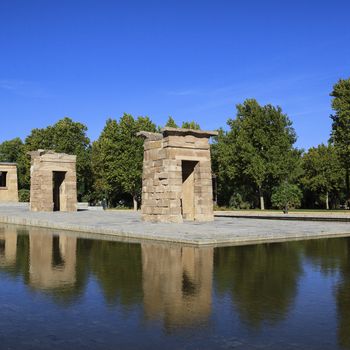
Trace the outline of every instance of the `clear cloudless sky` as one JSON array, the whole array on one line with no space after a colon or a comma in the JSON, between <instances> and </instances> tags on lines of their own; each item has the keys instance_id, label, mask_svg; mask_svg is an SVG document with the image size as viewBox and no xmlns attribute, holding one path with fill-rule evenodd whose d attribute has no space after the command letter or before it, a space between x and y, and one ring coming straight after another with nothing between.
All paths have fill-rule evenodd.
<instances>
[{"instance_id":1,"label":"clear cloudless sky","mask_svg":"<svg viewBox=\"0 0 350 350\"><path fill-rule=\"evenodd\" d=\"M19 136L24 139L33 128L45 127L66 116L86 124L91 141L97 139L108 117L119 118L125 111L135 116L147 115L158 125L164 125L170 114L179 124L184 120L195 120L205 129L226 128L226 120L235 116L237 104L248 98L256 98L259 103L279 105L291 119L298 135L297 146L306 149L328 140L331 127L331 92L334 84L341 78L350 78L350 0L241 1L235 0L124 0L0 0L0 142Z\"/></svg>"}]
</instances>

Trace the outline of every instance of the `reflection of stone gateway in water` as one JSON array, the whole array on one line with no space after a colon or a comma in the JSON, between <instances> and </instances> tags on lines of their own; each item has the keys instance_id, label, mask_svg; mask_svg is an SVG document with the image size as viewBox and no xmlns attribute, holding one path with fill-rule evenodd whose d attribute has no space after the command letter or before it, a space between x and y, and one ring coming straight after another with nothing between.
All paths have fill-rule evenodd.
<instances>
[{"instance_id":1,"label":"reflection of stone gateway in water","mask_svg":"<svg viewBox=\"0 0 350 350\"><path fill-rule=\"evenodd\" d=\"M43 290L51 294L67 289L77 293L76 286L79 280L77 263L90 267L90 272L94 275L107 296L112 292L112 298L108 303L115 297L120 300L124 298L123 303L139 303L137 296L143 296L144 314L147 320L162 320L167 329L186 327L207 323L211 312L213 260L213 248L197 248L144 243L134 249L126 246L122 250L116 242L105 242L91 241L87 246L90 250L84 252L77 249L78 238L67 234L52 235L51 231L44 229L32 229L24 231L27 235L22 236L17 227L8 225L0 234L0 262L2 266L14 266L20 263L20 256L26 256L23 272L26 277L26 284L37 290ZM125 299L126 293L134 293L134 297L130 299ZM123 263L126 258L131 259L127 265ZM103 256L104 260L94 260ZM111 265L113 259L117 265ZM125 266L129 267L125 272Z\"/></svg>"},{"instance_id":2,"label":"reflection of stone gateway in water","mask_svg":"<svg viewBox=\"0 0 350 350\"><path fill-rule=\"evenodd\" d=\"M1 246L0 255L0 265L2 265L6 266L15 264L16 260L17 248L17 236L16 229L12 228L6 228L3 232L0 229L0 242Z\"/></svg>"},{"instance_id":3,"label":"reflection of stone gateway in water","mask_svg":"<svg viewBox=\"0 0 350 350\"><path fill-rule=\"evenodd\" d=\"M143 282L144 305L145 315L147 319L157 319L162 316L167 327L182 326L187 326L196 323L205 322L209 317L211 310L211 302L213 259L213 248L201 248L170 246L144 243L142 246L142 260Z\"/></svg>"},{"instance_id":4,"label":"reflection of stone gateway in water","mask_svg":"<svg viewBox=\"0 0 350 350\"><path fill-rule=\"evenodd\" d=\"M30 256L29 279L29 284L34 287L47 289L61 287L65 285L73 285L76 281L76 247L77 239L74 237L70 237L63 234L56 236L50 235L44 232L32 232L29 237L30 241Z\"/></svg>"}]
</instances>

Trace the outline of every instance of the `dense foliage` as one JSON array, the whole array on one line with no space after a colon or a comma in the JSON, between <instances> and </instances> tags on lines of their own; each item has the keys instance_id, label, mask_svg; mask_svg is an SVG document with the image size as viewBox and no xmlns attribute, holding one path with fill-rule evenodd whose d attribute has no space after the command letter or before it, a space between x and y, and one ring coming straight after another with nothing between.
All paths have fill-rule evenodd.
<instances>
[{"instance_id":1,"label":"dense foliage","mask_svg":"<svg viewBox=\"0 0 350 350\"><path fill-rule=\"evenodd\" d=\"M236 106L236 116L227 120L228 130L221 128L211 144L213 173L216 180L216 192L215 197L218 205L240 209L277 207L282 208L300 206L307 208L337 208L347 206L350 198L350 79L341 79L334 86L331 94L333 108L331 137L327 146L323 144L311 148L306 152L294 147L297 137L290 119L279 106L261 105L254 99L248 99ZM33 129L24 142L19 138L5 141L0 144L0 162L17 162L18 168L19 186L23 200L28 200L28 190L30 186L30 162L27 152L41 148L77 155L78 199L93 202L105 199L110 207L123 206L132 206L136 209L140 198L142 181L143 140L135 135L139 131L159 132L161 127L156 125L147 117L134 117L125 113L120 119L108 119L105 126L98 139L91 144L87 134L87 126L66 117L53 125L40 129ZM187 121L177 124L173 118L169 116L165 127L199 129L199 124L194 121Z\"/></svg>"},{"instance_id":2,"label":"dense foliage","mask_svg":"<svg viewBox=\"0 0 350 350\"><path fill-rule=\"evenodd\" d=\"M273 207L280 208L278 209L283 209L284 213L288 213L289 208L296 208L300 206L301 202L302 193L298 186L294 184L290 184L287 182L285 182L273 189L271 200Z\"/></svg>"},{"instance_id":3,"label":"dense foliage","mask_svg":"<svg viewBox=\"0 0 350 350\"><path fill-rule=\"evenodd\" d=\"M344 171L341 166L339 158L335 150L334 146L321 144L317 147L310 148L308 152L303 157L303 165L304 173L301 182L307 191L311 192L314 198L320 205L325 204L326 209L330 209L330 199L331 197L333 206L339 203L338 197L339 199L341 189L344 188Z\"/></svg>"},{"instance_id":4,"label":"dense foliage","mask_svg":"<svg viewBox=\"0 0 350 350\"><path fill-rule=\"evenodd\" d=\"M334 86L331 95L333 98L332 103L332 107L335 113L331 115L332 123L332 128L331 139L339 156L343 169L345 170L347 195L347 200L350 201L350 78L346 80L340 79Z\"/></svg>"},{"instance_id":5,"label":"dense foliage","mask_svg":"<svg viewBox=\"0 0 350 350\"><path fill-rule=\"evenodd\" d=\"M270 197L272 188L276 186L282 181L289 179L295 174L300 153L292 147L296 140L296 135L289 118L282 111L280 107L274 107L270 105L261 106L253 98L237 106L237 118L227 120L230 130L226 132L221 130L213 151L213 157L219 157L214 162L220 181L224 180L225 187L221 189L227 193L231 191L225 185L229 183L234 189L233 195L237 195L237 191L255 206L259 200L261 209L265 209L265 197Z\"/></svg>"},{"instance_id":6,"label":"dense foliage","mask_svg":"<svg viewBox=\"0 0 350 350\"><path fill-rule=\"evenodd\" d=\"M143 139L137 136L137 132L143 130L145 131L156 132L156 127L148 117L139 117L135 119L130 115L124 114L120 121L108 119L104 128L98 140L93 143L92 150L92 163L95 181L95 194L96 198L105 197L111 206L116 206L118 202L126 196L126 200L130 197L133 202L134 209L137 209L137 203L141 193L141 185L143 154Z\"/></svg>"}]
</instances>

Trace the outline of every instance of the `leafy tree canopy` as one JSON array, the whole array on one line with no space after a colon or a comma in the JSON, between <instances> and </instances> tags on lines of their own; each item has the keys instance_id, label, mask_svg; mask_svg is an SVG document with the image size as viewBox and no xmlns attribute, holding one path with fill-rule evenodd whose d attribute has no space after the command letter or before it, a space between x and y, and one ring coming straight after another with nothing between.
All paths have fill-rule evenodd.
<instances>
[{"instance_id":1,"label":"leafy tree canopy","mask_svg":"<svg viewBox=\"0 0 350 350\"><path fill-rule=\"evenodd\" d=\"M300 151L294 150L293 145L296 140L296 135L291 122L287 115L283 113L280 107L275 107L271 105L260 106L255 99L248 99L242 104L237 105L237 118L227 120L230 127L230 131L223 135L224 142L225 162L235 164L232 176L247 177L250 182L258 191L260 195L260 204L262 209L264 209L264 200L263 196L266 191L282 181L294 176L300 156Z\"/></svg>"},{"instance_id":2,"label":"leafy tree canopy","mask_svg":"<svg viewBox=\"0 0 350 350\"><path fill-rule=\"evenodd\" d=\"M194 121L188 121L190 122L186 121L188 122L183 122L182 124L182 128L196 130L200 130L200 125Z\"/></svg>"},{"instance_id":3,"label":"leafy tree canopy","mask_svg":"<svg viewBox=\"0 0 350 350\"><path fill-rule=\"evenodd\" d=\"M165 126L166 127L178 128L178 126L174 120L171 116L169 116L167 122Z\"/></svg>"},{"instance_id":4,"label":"leafy tree canopy","mask_svg":"<svg viewBox=\"0 0 350 350\"><path fill-rule=\"evenodd\" d=\"M305 186L313 192L325 195L326 199L326 208L329 208L328 198L331 191L337 191L342 187L344 180L344 171L341 166L338 155L335 150L334 146L321 144L317 147L310 148L308 152L303 157L303 164L304 174L301 181Z\"/></svg>"},{"instance_id":5,"label":"leafy tree canopy","mask_svg":"<svg viewBox=\"0 0 350 350\"><path fill-rule=\"evenodd\" d=\"M200 125L194 121L184 121L181 126L181 128L197 130L200 130ZM165 126L168 127L177 128L179 127L176 123L174 119L170 116L169 115L167 122Z\"/></svg>"},{"instance_id":6,"label":"leafy tree canopy","mask_svg":"<svg viewBox=\"0 0 350 350\"><path fill-rule=\"evenodd\" d=\"M17 162L17 161L23 153L23 147L24 147L23 143L21 139L17 137L11 140L5 141L4 142L0 144L0 162Z\"/></svg>"},{"instance_id":7,"label":"leafy tree canopy","mask_svg":"<svg viewBox=\"0 0 350 350\"><path fill-rule=\"evenodd\" d=\"M290 207L295 208L300 206L301 202L302 193L298 186L294 184L290 184L285 182L279 186L274 189L271 197L271 201L273 206L283 210L287 213Z\"/></svg>"},{"instance_id":8,"label":"leafy tree canopy","mask_svg":"<svg viewBox=\"0 0 350 350\"><path fill-rule=\"evenodd\" d=\"M333 142L336 150L340 157L343 166L346 172L347 197L350 199L350 128L350 78L348 79L340 79L334 86L331 95L333 98L332 103L332 107L335 113L331 115L332 123L331 141Z\"/></svg>"},{"instance_id":9,"label":"leafy tree canopy","mask_svg":"<svg viewBox=\"0 0 350 350\"><path fill-rule=\"evenodd\" d=\"M348 167L350 166L350 78L346 80L341 79L334 86L331 96L333 96L332 107L336 114L331 115L332 122L332 130L331 137L338 152L339 153L344 164Z\"/></svg>"},{"instance_id":10,"label":"leafy tree canopy","mask_svg":"<svg viewBox=\"0 0 350 350\"><path fill-rule=\"evenodd\" d=\"M53 125L40 129L33 129L30 135L25 140L25 145L26 151L31 151L39 149L45 149L63 153L72 154L77 156L77 170L78 196L80 200L83 194L88 192L91 186L90 141L86 134L88 128L83 124L78 122L74 122L71 118L65 117Z\"/></svg>"},{"instance_id":11,"label":"leafy tree canopy","mask_svg":"<svg viewBox=\"0 0 350 350\"><path fill-rule=\"evenodd\" d=\"M19 184L19 188L29 188L29 173L27 169L28 165L28 161L25 152L25 148L23 143L20 138L14 138L14 139L6 141L0 144L0 162L12 162L17 163L18 179Z\"/></svg>"},{"instance_id":12,"label":"leafy tree canopy","mask_svg":"<svg viewBox=\"0 0 350 350\"><path fill-rule=\"evenodd\" d=\"M134 203L134 208L137 204L137 197L141 194L142 176L143 150L143 140L136 136L137 132L143 130L145 131L156 132L156 127L148 117L141 117L135 118L128 114L124 114L119 121L111 119L107 120L107 123L98 140L93 143L93 167L96 180L96 190L102 195L106 195L111 203L116 200L116 194L121 193L126 193L132 196Z\"/></svg>"}]
</instances>

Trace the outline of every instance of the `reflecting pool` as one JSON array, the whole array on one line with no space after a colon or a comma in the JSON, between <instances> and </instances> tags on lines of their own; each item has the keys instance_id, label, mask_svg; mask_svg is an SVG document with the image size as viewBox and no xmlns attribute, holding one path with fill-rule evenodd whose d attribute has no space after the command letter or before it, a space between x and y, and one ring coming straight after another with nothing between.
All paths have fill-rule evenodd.
<instances>
[{"instance_id":1,"label":"reflecting pool","mask_svg":"<svg viewBox=\"0 0 350 350\"><path fill-rule=\"evenodd\" d=\"M156 348L175 349L350 349L350 238L339 238L218 248L201 248L153 243L138 244L86 238L77 234L0 224L0 349L7 349L122 349L133 348L152 349Z\"/></svg>"}]
</instances>

